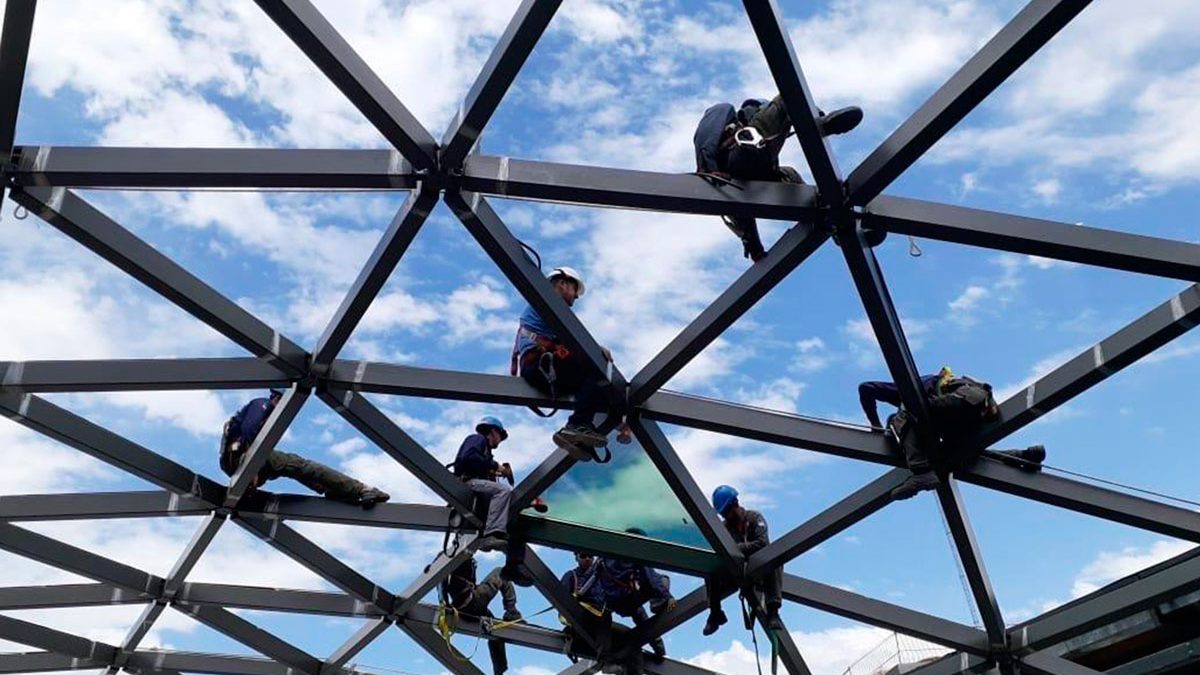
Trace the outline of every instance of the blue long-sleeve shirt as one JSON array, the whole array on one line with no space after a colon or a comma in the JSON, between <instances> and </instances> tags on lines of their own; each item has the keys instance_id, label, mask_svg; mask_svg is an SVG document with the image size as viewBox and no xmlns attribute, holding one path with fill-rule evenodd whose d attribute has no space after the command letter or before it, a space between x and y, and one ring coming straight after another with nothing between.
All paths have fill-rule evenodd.
<instances>
[{"instance_id":1,"label":"blue long-sleeve shirt","mask_svg":"<svg viewBox=\"0 0 1200 675\"><path fill-rule=\"evenodd\" d=\"M868 381L860 384L858 391L862 408L869 422L874 426L878 427L882 425L878 416L877 403L881 402L889 404L898 408L901 404L899 389L895 383L882 381ZM938 378L937 374L921 376L922 389L927 397L935 395Z\"/></svg>"},{"instance_id":2,"label":"blue long-sleeve shirt","mask_svg":"<svg viewBox=\"0 0 1200 675\"><path fill-rule=\"evenodd\" d=\"M244 406L235 414L233 428L237 434L236 440L238 440L244 445L250 444L261 430L273 409L268 398L258 398L252 400Z\"/></svg>"},{"instance_id":3,"label":"blue long-sleeve shirt","mask_svg":"<svg viewBox=\"0 0 1200 675\"><path fill-rule=\"evenodd\" d=\"M574 590L579 591L579 586L587 586L587 590L579 594L579 600L599 606L607 607L620 614L630 615L634 612L644 612L640 606L647 601L651 603L665 601L671 597L668 578L652 568L636 563L615 559L598 559L586 573L580 574L573 570L563 577L564 587L570 582L576 585ZM572 579L567 578L576 573Z\"/></svg>"},{"instance_id":4,"label":"blue long-sleeve shirt","mask_svg":"<svg viewBox=\"0 0 1200 675\"><path fill-rule=\"evenodd\" d=\"M520 316L517 335L514 346L514 356L517 363L527 351L535 347L536 343L529 332L553 340L557 340L557 335L554 331L531 306L527 306Z\"/></svg>"},{"instance_id":5,"label":"blue long-sleeve shirt","mask_svg":"<svg viewBox=\"0 0 1200 675\"><path fill-rule=\"evenodd\" d=\"M719 171L724 171L724 162L721 157L720 144L724 129L737 118L734 107L728 103L720 103L708 108L703 115L696 129L694 137L697 171L708 173Z\"/></svg>"},{"instance_id":6,"label":"blue long-sleeve shirt","mask_svg":"<svg viewBox=\"0 0 1200 675\"><path fill-rule=\"evenodd\" d=\"M482 434L475 433L468 436L461 444L454 462L453 471L455 475L465 479L492 479L491 473L499 468L499 463L493 459L492 450L486 438Z\"/></svg>"}]
</instances>

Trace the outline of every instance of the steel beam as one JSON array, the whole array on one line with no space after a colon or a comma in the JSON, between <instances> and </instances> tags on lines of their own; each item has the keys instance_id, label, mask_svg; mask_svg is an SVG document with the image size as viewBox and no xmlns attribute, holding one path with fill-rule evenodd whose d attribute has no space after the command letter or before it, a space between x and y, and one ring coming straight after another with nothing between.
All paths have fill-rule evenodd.
<instances>
[{"instance_id":1,"label":"steel beam","mask_svg":"<svg viewBox=\"0 0 1200 675\"><path fill-rule=\"evenodd\" d=\"M1200 543L1200 512L1178 507L1042 472L1032 473L991 460L986 459L975 463L965 471L959 471L955 474L960 480L1010 494L1169 536Z\"/></svg>"},{"instance_id":2,"label":"steel beam","mask_svg":"<svg viewBox=\"0 0 1200 675\"><path fill-rule=\"evenodd\" d=\"M530 547L526 546L523 561L537 589L572 628L575 635L582 639L593 650L597 652L601 650L602 640L593 632L597 626L596 618L581 606L578 600L562 586L558 577Z\"/></svg>"},{"instance_id":3,"label":"steel beam","mask_svg":"<svg viewBox=\"0 0 1200 675\"><path fill-rule=\"evenodd\" d=\"M6 653L0 654L0 673L29 673L63 671L101 668L107 665L98 661L85 660L65 654L49 652L29 652L25 653Z\"/></svg>"},{"instance_id":4,"label":"steel beam","mask_svg":"<svg viewBox=\"0 0 1200 675\"><path fill-rule=\"evenodd\" d=\"M408 197L393 219L329 323L313 351L312 368L319 372L325 371L342 349L416 236L439 198L437 190L424 187Z\"/></svg>"},{"instance_id":5,"label":"steel beam","mask_svg":"<svg viewBox=\"0 0 1200 675\"><path fill-rule=\"evenodd\" d=\"M884 275L861 227L845 228L841 249L890 373L899 390L900 397L907 410L919 419L928 419L927 401L921 385L920 376L903 331L900 319L888 290Z\"/></svg>"},{"instance_id":6,"label":"steel beam","mask_svg":"<svg viewBox=\"0 0 1200 675\"><path fill-rule=\"evenodd\" d=\"M193 605L199 605L332 616L375 618L384 616L385 612L379 608L345 593L334 592L255 587L235 585L189 582L183 584L176 598Z\"/></svg>"},{"instance_id":7,"label":"steel beam","mask_svg":"<svg viewBox=\"0 0 1200 675\"><path fill-rule=\"evenodd\" d=\"M1007 650L1007 638L1005 624L971 526L955 480L948 477L937 488L936 493L963 569L993 650Z\"/></svg>"},{"instance_id":8,"label":"steel beam","mask_svg":"<svg viewBox=\"0 0 1200 675\"><path fill-rule=\"evenodd\" d=\"M436 141L352 47L308 0L256 0L257 4L375 127L391 143L402 152L415 168L428 171L437 169Z\"/></svg>"},{"instance_id":9,"label":"steel beam","mask_svg":"<svg viewBox=\"0 0 1200 675\"><path fill-rule=\"evenodd\" d=\"M903 458L891 448L885 436L854 425L843 424L671 392L659 392L650 397L641 408L641 416L645 418L780 445L805 449L847 458L894 466L903 466Z\"/></svg>"},{"instance_id":10,"label":"steel beam","mask_svg":"<svg viewBox=\"0 0 1200 675\"><path fill-rule=\"evenodd\" d=\"M282 494L278 495L257 492L238 505L239 512L269 519L276 519L343 524L347 525L442 532L452 525L450 507L421 504L387 503L374 505L370 509L325 498L307 495Z\"/></svg>"},{"instance_id":11,"label":"steel beam","mask_svg":"<svg viewBox=\"0 0 1200 675\"><path fill-rule=\"evenodd\" d=\"M1193 328L1200 319L1200 283L1191 286L1115 333L1028 386L1001 404L999 421L983 431L976 443L981 447L989 446L1070 400L1116 372L1133 363Z\"/></svg>"},{"instance_id":12,"label":"steel beam","mask_svg":"<svg viewBox=\"0 0 1200 675\"><path fill-rule=\"evenodd\" d=\"M215 505L219 503L224 493L224 488L216 482L194 473L186 468L32 394L19 394L0 391L0 413L31 429L177 494L191 494L196 498Z\"/></svg>"},{"instance_id":13,"label":"steel beam","mask_svg":"<svg viewBox=\"0 0 1200 675\"><path fill-rule=\"evenodd\" d=\"M844 195L841 175L826 138L822 135L818 123L818 108L811 93L775 0L743 0L752 26L765 55L769 69L777 86L817 186L826 204L842 205Z\"/></svg>"},{"instance_id":14,"label":"steel beam","mask_svg":"<svg viewBox=\"0 0 1200 675\"><path fill-rule=\"evenodd\" d=\"M766 613L760 608L756 608L756 617L763 629L772 639L775 649L774 655L782 662L789 675L811 675L811 671L804 660L789 630L780 622L780 628L768 628Z\"/></svg>"},{"instance_id":15,"label":"steel beam","mask_svg":"<svg viewBox=\"0 0 1200 675\"><path fill-rule=\"evenodd\" d=\"M583 358L605 382L604 388L613 402L624 394L626 381L617 368L604 358L599 345L570 308L553 290L543 274L527 256L517 239L511 233L485 199L477 193L450 193L445 196L445 201L518 291L569 347Z\"/></svg>"},{"instance_id":16,"label":"steel beam","mask_svg":"<svg viewBox=\"0 0 1200 675\"><path fill-rule=\"evenodd\" d=\"M828 234L806 223L799 223L790 229L773 245L765 258L749 268L656 356L631 379L630 405L636 405L644 402L741 317L812 254L829 238Z\"/></svg>"},{"instance_id":17,"label":"steel beam","mask_svg":"<svg viewBox=\"0 0 1200 675\"><path fill-rule=\"evenodd\" d=\"M510 518L523 510L555 482L569 471L569 469L578 462L563 449L556 447L546 459L520 482L514 488L511 501Z\"/></svg>"},{"instance_id":18,"label":"steel beam","mask_svg":"<svg viewBox=\"0 0 1200 675\"><path fill-rule=\"evenodd\" d=\"M949 654L937 660L909 671L904 675L965 675L989 672L994 668L995 662L991 660L961 652Z\"/></svg>"},{"instance_id":19,"label":"steel beam","mask_svg":"<svg viewBox=\"0 0 1200 675\"><path fill-rule=\"evenodd\" d=\"M736 186L714 186L699 176L535 161L507 157L472 155L466 159L460 183L463 190L492 196L582 205L699 214L765 218L792 221L808 220L819 213L815 188L807 185L760 181L738 181Z\"/></svg>"},{"instance_id":20,"label":"steel beam","mask_svg":"<svg viewBox=\"0 0 1200 675\"><path fill-rule=\"evenodd\" d=\"M800 525L753 554L748 561L746 571L747 576L756 576L767 573L842 532L888 505L892 500L890 492L911 474L905 469L893 469Z\"/></svg>"},{"instance_id":21,"label":"steel beam","mask_svg":"<svg viewBox=\"0 0 1200 675\"><path fill-rule=\"evenodd\" d=\"M256 481L261 470L267 463L270 454L300 410L311 393L309 389L297 383L284 393L280 401L275 405L263 426L246 451L235 473L230 479L224 502L226 508L234 508Z\"/></svg>"},{"instance_id":22,"label":"steel beam","mask_svg":"<svg viewBox=\"0 0 1200 675\"><path fill-rule=\"evenodd\" d=\"M321 668L320 660L270 633L261 629L235 614L217 607L197 605L191 605L185 602L176 602L174 606L178 610L217 631L285 665L293 667L302 672L319 675Z\"/></svg>"},{"instance_id":23,"label":"steel beam","mask_svg":"<svg viewBox=\"0 0 1200 675\"><path fill-rule=\"evenodd\" d=\"M0 163L7 164L10 160L14 144L16 128L36 8L36 0L10 0L6 4L3 26L0 36L0 102L0 156ZM6 186L0 185L0 191Z\"/></svg>"},{"instance_id":24,"label":"steel beam","mask_svg":"<svg viewBox=\"0 0 1200 675\"><path fill-rule=\"evenodd\" d=\"M85 493L14 495L0 496L0 521L84 520L118 518L185 516L206 514L212 511L213 506L195 498L159 491L141 491L135 492Z\"/></svg>"},{"instance_id":25,"label":"steel beam","mask_svg":"<svg viewBox=\"0 0 1200 675\"><path fill-rule=\"evenodd\" d=\"M884 628L980 656L988 656L990 649L988 635L983 631L951 621L859 595L839 588L785 573L782 587L784 599L868 624Z\"/></svg>"},{"instance_id":26,"label":"steel beam","mask_svg":"<svg viewBox=\"0 0 1200 675\"><path fill-rule=\"evenodd\" d=\"M1084 8L1091 0L1033 0L985 45L847 177L847 191L851 204L862 205L871 201L965 117Z\"/></svg>"},{"instance_id":27,"label":"steel beam","mask_svg":"<svg viewBox=\"0 0 1200 675\"><path fill-rule=\"evenodd\" d=\"M657 423L651 420L637 419L630 425L648 457L656 466L671 489L726 568L732 573L739 574L743 571L744 559L734 540L682 461Z\"/></svg>"},{"instance_id":28,"label":"steel beam","mask_svg":"<svg viewBox=\"0 0 1200 675\"><path fill-rule=\"evenodd\" d=\"M385 414L364 397L349 390L330 389L320 392L320 397L356 429L379 447L451 506L465 519L474 525L483 525L472 509L474 496L464 483L451 474L443 464L406 433Z\"/></svg>"},{"instance_id":29,"label":"steel beam","mask_svg":"<svg viewBox=\"0 0 1200 675\"><path fill-rule=\"evenodd\" d=\"M1048 651L1043 651L1020 658L1020 670L1022 674L1028 673L1036 675L1101 675L1101 671L1096 670L1072 662Z\"/></svg>"},{"instance_id":30,"label":"steel beam","mask_svg":"<svg viewBox=\"0 0 1200 675\"><path fill-rule=\"evenodd\" d=\"M389 611L395 602L395 596L357 572L279 520L266 520L239 514L235 522L270 545L337 587L358 599L372 604L385 612Z\"/></svg>"},{"instance_id":31,"label":"steel beam","mask_svg":"<svg viewBox=\"0 0 1200 675\"><path fill-rule=\"evenodd\" d=\"M158 577L35 532L29 531L4 522L0 522L0 549L82 576L138 593L144 593L156 597L161 594L164 580Z\"/></svg>"},{"instance_id":32,"label":"steel beam","mask_svg":"<svg viewBox=\"0 0 1200 675\"><path fill-rule=\"evenodd\" d=\"M393 625L391 620L385 617L380 617L367 621L326 659L322 668L322 675L327 675L331 672L342 667L361 652Z\"/></svg>"},{"instance_id":33,"label":"steel beam","mask_svg":"<svg viewBox=\"0 0 1200 675\"><path fill-rule=\"evenodd\" d=\"M170 390L221 389L249 389L288 386L292 379L264 360L248 357L228 358L73 360L0 362L0 388L17 391L34 392L163 391Z\"/></svg>"},{"instance_id":34,"label":"steel beam","mask_svg":"<svg viewBox=\"0 0 1200 675\"><path fill-rule=\"evenodd\" d=\"M63 188L30 187L12 192L13 199L30 211L220 333L257 356L266 357L271 363L291 376L299 376L306 371L307 354L300 346L287 339L226 297L67 189Z\"/></svg>"},{"instance_id":35,"label":"steel beam","mask_svg":"<svg viewBox=\"0 0 1200 675\"><path fill-rule=\"evenodd\" d=\"M262 189L305 190L316 189L395 190L416 188L419 180L411 165L395 150L353 149L202 148L92 147L55 146L18 146L19 159L12 178L20 186L53 186L87 188Z\"/></svg>"},{"instance_id":36,"label":"steel beam","mask_svg":"<svg viewBox=\"0 0 1200 675\"><path fill-rule=\"evenodd\" d=\"M150 601L154 597L146 593L135 592L103 583L78 583L35 586L13 587L8 586L0 587L0 611L71 607L100 606L134 604Z\"/></svg>"},{"instance_id":37,"label":"steel beam","mask_svg":"<svg viewBox=\"0 0 1200 675\"><path fill-rule=\"evenodd\" d=\"M79 660L102 665L111 663L116 656L116 648L110 645L89 640L77 636L11 617L0 615L0 638L52 652L69 656Z\"/></svg>"},{"instance_id":38,"label":"steel beam","mask_svg":"<svg viewBox=\"0 0 1200 675\"><path fill-rule=\"evenodd\" d=\"M510 535L515 533L520 539L530 543L568 551L591 551L601 556L619 558L695 576L711 576L724 570L722 563L712 551L629 534L536 516L524 515L510 522Z\"/></svg>"},{"instance_id":39,"label":"steel beam","mask_svg":"<svg viewBox=\"0 0 1200 675\"><path fill-rule=\"evenodd\" d=\"M473 534L465 534L459 541L456 549L450 557L441 552L408 587L397 595L390 609L390 614L403 617L463 563L475 553L477 536Z\"/></svg>"},{"instance_id":40,"label":"steel beam","mask_svg":"<svg viewBox=\"0 0 1200 675\"><path fill-rule=\"evenodd\" d=\"M443 168L458 168L476 143L480 134L514 81L521 68L552 19L562 0L523 0L467 94L464 102L443 136L439 162Z\"/></svg>"},{"instance_id":41,"label":"steel beam","mask_svg":"<svg viewBox=\"0 0 1200 675\"><path fill-rule=\"evenodd\" d=\"M882 196L872 201L862 216L863 226L913 236L1121 270L1190 281L1200 281L1200 245L1191 243L1021 216L906 198Z\"/></svg>"},{"instance_id":42,"label":"steel beam","mask_svg":"<svg viewBox=\"0 0 1200 675\"><path fill-rule=\"evenodd\" d=\"M374 362L337 360L333 364L326 380L329 389L349 389L357 392L378 393L429 398L545 407L574 408L571 397L551 399L518 377L435 369Z\"/></svg>"},{"instance_id":43,"label":"steel beam","mask_svg":"<svg viewBox=\"0 0 1200 675\"><path fill-rule=\"evenodd\" d=\"M627 649L640 647L678 627L698 616L708 608L708 599L706 587L702 585L676 601L675 608L667 612L651 616L649 620L635 626L626 639ZM730 595L737 589L732 584L724 588Z\"/></svg>"},{"instance_id":44,"label":"steel beam","mask_svg":"<svg viewBox=\"0 0 1200 675\"><path fill-rule=\"evenodd\" d=\"M145 650L134 653L127 662L127 667L140 672L168 673L175 672L191 672L214 673L222 675L294 675L295 670L287 665L271 660L245 657L160 650Z\"/></svg>"},{"instance_id":45,"label":"steel beam","mask_svg":"<svg viewBox=\"0 0 1200 675\"><path fill-rule=\"evenodd\" d=\"M428 624L416 624L405 622L397 624L411 639L451 672L460 675L485 675L466 656L451 646Z\"/></svg>"}]
</instances>

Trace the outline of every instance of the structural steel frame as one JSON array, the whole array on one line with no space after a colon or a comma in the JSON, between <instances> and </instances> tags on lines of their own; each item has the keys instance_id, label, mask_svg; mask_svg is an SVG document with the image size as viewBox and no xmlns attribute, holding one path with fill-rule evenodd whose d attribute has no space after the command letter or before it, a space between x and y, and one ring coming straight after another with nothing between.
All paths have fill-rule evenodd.
<instances>
[{"instance_id":1,"label":"structural steel frame","mask_svg":"<svg viewBox=\"0 0 1200 675\"><path fill-rule=\"evenodd\" d=\"M250 352L243 358L0 362L0 412L16 422L154 484L160 491L0 497L0 548L93 579L94 583L0 589L0 610L140 604L144 612L120 645L103 644L0 615L0 636L43 651L0 655L0 673L87 669L165 673L198 671L250 675L337 674L374 640L394 625L454 672L476 673L429 628L437 609L420 601L474 549L478 521L469 494L436 459L364 397L364 393L570 408L571 400L552 401L516 378L339 359L340 352L438 201L443 200L516 288L603 379L608 408L604 430L624 418L710 545L706 550L519 513L575 462L557 449L515 489L513 541L626 558L706 579L728 596L888 505L890 490L910 475L882 435L864 429L666 391L661 386L831 238L837 239L904 405L920 417L926 410L911 352L871 242L892 232L1200 283L1199 245L892 196L882 192L1090 3L1086 0L1033 0L856 168L844 177L817 124L817 109L775 0L744 0L745 10L790 115L816 186L750 182L729 191L694 176L561 164L479 154L477 140L561 4L561 0L523 0L439 144L308 0L255 1L393 146L388 150L200 149L19 146L13 139L36 1L7 0L0 50L0 178L13 200ZM72 189L97 188L245 188L411 190L312 351L282 335L89 204ZM488 197L797 221L777 243L630 380L606 362L595 339L554 292L489 203ZM1194 552L1012 628L1004 621L956 484L960 481L1199 543L1200 513L1061 477L1025 472L985 459L957 473L936 493L983 622L982 630L787 574L783 582L786 600L942 644L955 652L916 671L928 675L1002 670L1064 675L1095 672L1058 656L1055 644L1177 594L1200 588L1200 556ZM895 467L744 561L659 425L660 421ZM37 393L259 388L288 388L238 474L224 486L44 400ZM251 477L313 393L448 503L446 507L386 503L368 511L317 498L246 492ZM1000 418L975 440L980 448L992 445L1189 330L1200 320L1200 285L1196 283L1002 403ZM463 548L396 593L371 581L285 524L290 520L444 532L452 510L462 515ZM176 516L202 516L200 526L166 577L152 575L14 525L23 521ZM327 592L191 583L186 578L222 526L231 520L340 589ZM698 615L707 606L703 587L681 598L675 608L634 629L609 636L595 634L532 548L524 558L540 592L574 625L593 658L623 656ZM309 654L228 611L230 607L368 618L362 629L325 659ZM142 649L138 645L169 605L263 654L263 659ZM577 650L558 631L518 624L486 633L508 643L548 651ZM786 629L775 634L784 665L794 675L809 671ZM670 659L647 666L655 674L709 672ZM592 672L599 665L585 660L563 673ZM462 631L482 635L488 628L467 622Z\"/></svg>"}]
</instances>

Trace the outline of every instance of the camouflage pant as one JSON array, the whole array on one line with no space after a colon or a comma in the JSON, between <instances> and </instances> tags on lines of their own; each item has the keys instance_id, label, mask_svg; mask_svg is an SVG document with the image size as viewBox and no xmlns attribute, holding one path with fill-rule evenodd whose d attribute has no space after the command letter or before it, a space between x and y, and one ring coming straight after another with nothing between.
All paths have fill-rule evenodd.
<instances>
[{"instance_id":1,"label":"camouflage pant","mask_svg":"<svg viewBox=\"0 0 1200 675\"><path fill-rule=\"evenodd\" d=\"M308 459L296 454L273 450L268 457L267 463L259 473L260 480L264 482L282 477L290 478L304 485L313 491L339 501L356 502L367 488L363 483L321 463Z\"/></svg>"}]
</instances>

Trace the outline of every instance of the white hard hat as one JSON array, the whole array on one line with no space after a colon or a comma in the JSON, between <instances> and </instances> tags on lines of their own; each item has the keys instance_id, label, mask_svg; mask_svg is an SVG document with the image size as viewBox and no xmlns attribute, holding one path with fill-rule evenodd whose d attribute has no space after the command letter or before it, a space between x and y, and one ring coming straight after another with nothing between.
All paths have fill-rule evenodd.
<instances>
[{"instance_id":1,"label":"white hard hat","mask_svg":"<svg viewBox=\"0 0 1200 675\"><path fill-rule=\"evenodd\" d=\"M570 279L576 282L578 286L578 296L582 296L585 291L585 283L581 275L573 268L566 266L561 266L555 268L548 273L547 278L551 280L560 276Z\"/></svg>"}]
</instances>

